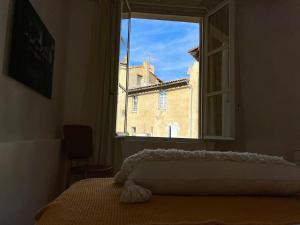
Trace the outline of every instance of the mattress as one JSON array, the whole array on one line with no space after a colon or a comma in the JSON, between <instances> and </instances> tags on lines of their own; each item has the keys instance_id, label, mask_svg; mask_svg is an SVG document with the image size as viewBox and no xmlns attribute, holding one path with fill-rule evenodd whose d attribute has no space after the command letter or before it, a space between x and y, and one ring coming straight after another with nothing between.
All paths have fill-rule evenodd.
<instances>
[{"instance_id":1,"label":"mattress","mask_svg":"<svg viewBox=\"0 0 300 225\"><path fill-rule=\"evenodd\" d=\"M148 203L138 204L128 204L120 203L119 199L122 188L114 183L111 178L97 178L84 180L76 183L63 193L55 200L40 210L36 217L36 225L205 225L234 225L238 224L249 225L273 225L300 224L300 197L259 197L217 196L162 196L154 195Z\"/></svg>"}]
</instances>

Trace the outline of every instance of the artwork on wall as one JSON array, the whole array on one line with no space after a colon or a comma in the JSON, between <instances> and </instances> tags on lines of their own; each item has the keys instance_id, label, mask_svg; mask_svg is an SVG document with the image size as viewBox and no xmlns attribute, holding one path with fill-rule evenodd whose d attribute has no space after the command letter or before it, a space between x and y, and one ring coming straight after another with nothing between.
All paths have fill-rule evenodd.
<instances>
[{"instance_id":1,"label":"artwork on wall","mask_svg":"<svg viewBox=\"0 0 300 225\"><path fill-rule=\"evenodd\" d=\"M39 16L34 9L29 0L16 0L15 4L12 33L10 58L9 69L9 75L19 81L27 85L48 98L51 98L52 92L52 86L53 68L55 44L54 38L51 35Z\"/></svg>"}]
</instances>

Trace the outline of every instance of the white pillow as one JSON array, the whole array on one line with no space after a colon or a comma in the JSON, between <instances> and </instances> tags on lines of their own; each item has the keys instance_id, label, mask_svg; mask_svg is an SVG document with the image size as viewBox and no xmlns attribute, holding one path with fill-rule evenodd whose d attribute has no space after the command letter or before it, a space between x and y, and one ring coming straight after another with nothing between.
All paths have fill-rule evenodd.
<instances>
[{"instance_id":1,"label":"white pillow","mask_svg":"<svg viewBox=\"0 0 300 225\"><path fill-rule=\"evenodd\" d=\"M121 201L126 202L143 202L149 200L151 196L151 192L158 194L205 195L293 195L300 192L300 169L294 164L290 163L279 157L269 156L252 153L220 152L196 151L170 150L163 150L145 150L130 157L124 161L122 168L115 178L116 183L123 183L127 181L125 188L121 196Z\"/></svg>"}]
</instances>

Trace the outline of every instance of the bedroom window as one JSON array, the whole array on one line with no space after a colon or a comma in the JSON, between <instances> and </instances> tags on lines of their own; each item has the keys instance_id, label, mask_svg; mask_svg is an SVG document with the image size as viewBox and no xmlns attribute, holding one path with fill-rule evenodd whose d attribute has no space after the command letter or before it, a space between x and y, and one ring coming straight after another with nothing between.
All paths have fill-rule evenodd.
<instances>
[{"instance_id":1,"label":"bedroom window","mask_svg":"<svg viewBox=\"0 0 300 225\"><path fill-rule=\"evenodd\" d=\"M154 2L150 4L143 1L139 2L131 0L125 0L124 4L120 46L120 60L118 105L117 110L126 112L123 118L117 118L116 132L129 135L133 134L131 127L136 129L134 136L174 138L217 139L234 139L234 71L233 12L233 0L223 1L219 0L203 2L206 6L201 7L197 5L187 9L183 4L178 12L182 13L186 10L194 16L177 16L160 9L173 1L162 5L160 1ZM142 5L138 4L145 4L144 12L134 12ZM151 8L156 6L155 13L151 14ZM146 13L148 6L150 15ZM194 11L190 12L193 7L196 7Z\"/></svg>"}]
</instances>

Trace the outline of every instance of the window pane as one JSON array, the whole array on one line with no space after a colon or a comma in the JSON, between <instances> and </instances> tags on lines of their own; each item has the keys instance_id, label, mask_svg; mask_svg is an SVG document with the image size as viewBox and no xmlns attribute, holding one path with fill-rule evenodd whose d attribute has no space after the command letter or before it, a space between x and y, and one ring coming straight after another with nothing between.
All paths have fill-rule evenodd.
<instances>
[{"instance_id":1,"label":"window pane","mask_svg":"<svg viewBox=\"0 0 300 225\"><path fill-rule=\"evenodd\" d=\"M137 96L133 96L133 106L132 110L133 112L137 112L138 108L138 97Z\"/></svg>"},{"instance_id":2,"label":"window pane","mask_svg":"<svg viewBox=\"0 0 300 225\"><path fill-rule=\"evenodd\" d=\"M229 6L228 4L208 17L207 32L207 47L208 51L206 52L207 56L206 64L205 85L206 102L205 109L205 135L208 136L231 137L232 107L232 92L230 83L229 68L229 47L230 49L229 40Z\"/></svg>"},{"instance_id":3,"label":"window pane","mask_svg":"<svg viewBox=\"0 0 300 225\"><path fill-rule=\"evenodd\" d=\"M228 5L226 6L225 6L214 14L209 17L208 22L208 51L211 51L216 49L222 47L229 42L229 9Z\"/></svg>"},{"instance_id":4,"label":"window pane","mask_svg":"<svg viewBox=\"0 0 300 225\"><path fill-rule=\"evenodd\" d=\"M208 75L207 77L208 87L207 89L208 93L222 90L222 52L218 52L220 53L217 53L208 57Z\"/></svg>"},{"instance_id":5,"label":"window pane","mask_svg":"<svg viewBox=\"0 0 300 225\"><path fill-rule=\"evenodd\" d=\"M211 96L207 98L207 135L210 136L222 136L222 109L223 107L222 94L219 95Z\"/></svg>"},{"instance_id":6,"label":"window pane","mask_svg":"<svg viewBox=\"0 0 300 225\"><path fill-rule=\"evenodd\" d=\"M120 63L127 64L127 57L128 39L128 35L129 19L122 19L121 24L121 29L120 52L120 57L119 59Z\"/></svg>"},{"instance_id":7,"label":"window pane","mask_svg":"<svg viewBox=\"0 0 300 225\"><path fill-rule=\"evenodd\" d=\"M207 93L209 93L217 91L224 91L224 90L229 88L229 53L228 49L224 49L223 51L219 52L208 57L208 64L207 85Z\"/></svg>"},{"instance_id":8,"label":"window pane","mask_svg":"<svg viewBox=\"0 0 300 225\"><path fill-rule=\"evenodd\" d=\"M163 110L166 109L166 91L162 90L164 91L160 91L159 94L159 109Z\"/></svg>"}]
</instances>

